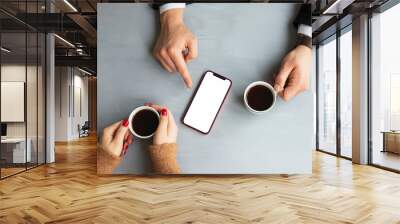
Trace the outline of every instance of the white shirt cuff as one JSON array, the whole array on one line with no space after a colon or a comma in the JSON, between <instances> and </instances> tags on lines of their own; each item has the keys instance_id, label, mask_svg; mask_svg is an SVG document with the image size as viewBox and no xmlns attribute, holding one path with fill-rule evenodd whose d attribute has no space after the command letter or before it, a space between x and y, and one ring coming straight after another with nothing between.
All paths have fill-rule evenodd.
<instances>
[{"instance_id":1,"label":"white shirt cuff","mask_svg":"<svg viewBox=\"0 0 400 224\"><path fill-rule=\"evenodd\" d=\"M301 34L307 36L311 38L312 36L312 26L301 24L298 27L298 32L296 33Z\"/></svg>"},{"instance_id":2,"label":"white shirt cuff","mask_svg":"<svg viewBox=\"0 0 400 224\"><path fill-rule=\"evenodd\" d=\"M160 14L161 14L168 10L172 9L181 8L185 8L186 4L184 3L166 3L168 4L164 4L160 6L159 11L160 9Z\"/></svg>"}]
</instances>

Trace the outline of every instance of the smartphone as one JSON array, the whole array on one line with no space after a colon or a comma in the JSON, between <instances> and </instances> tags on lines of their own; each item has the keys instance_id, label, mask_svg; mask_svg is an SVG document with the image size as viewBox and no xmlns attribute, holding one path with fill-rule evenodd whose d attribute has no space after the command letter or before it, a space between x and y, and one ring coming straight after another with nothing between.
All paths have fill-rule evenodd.
<instances>
[{"instance_id":1,"label":"smartphone","mask_svg":"<svg viewBox=\"0 0 400 224\"><path fill-rule=\"evenodd\" d=\"M223 76L211 71L207 71L203 76L201 81L189 105L183 118L183 123L188 126L204 134L208 134L210 131L213 125L232 84L231 80Z\"/></svg>"}]
</instances>

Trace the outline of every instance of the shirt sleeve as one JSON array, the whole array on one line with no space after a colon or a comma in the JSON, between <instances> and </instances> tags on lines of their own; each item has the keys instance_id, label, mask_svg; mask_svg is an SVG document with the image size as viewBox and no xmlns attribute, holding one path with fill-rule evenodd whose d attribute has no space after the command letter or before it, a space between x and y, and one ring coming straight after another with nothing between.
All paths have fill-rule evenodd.
<instances>
[{"instance_id":1,"label":"shirt sleeve","mask_svg":"<svg viewBox=\"0 0 400 224\"><path fill-rule=\"evenodd\" d=\"M303 24L301 24L298 27L298 29L297 33L305 36L312 37L312 26Z\"/></svg>"},{"instance_id":2,"label":"shirt sleeve","mask_svg":"<svg viewBox=\"0 0 400 224\"><path fill-rule=\"evenodd\" d=\"M179 174L180 170L178 162L176 156L177 158L177 144L173 143L168 143L170 144L154 145L150 145L149 148L149 152L150 156L153 166L153 171L154 173L163 174Z\"/></svg>"}]
</instances>

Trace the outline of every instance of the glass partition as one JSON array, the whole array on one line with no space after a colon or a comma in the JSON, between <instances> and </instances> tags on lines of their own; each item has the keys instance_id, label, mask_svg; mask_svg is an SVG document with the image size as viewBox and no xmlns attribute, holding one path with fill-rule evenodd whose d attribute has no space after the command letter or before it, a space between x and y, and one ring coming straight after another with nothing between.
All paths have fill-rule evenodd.
<instances>
[{"instance_id":1,"label":"glass partition","mask_svg":"<svg viewBox=\"0 0 400 224\"><path fill-rule=\"evenodd\" d=\"M45 163L45 70L45 63L46 55L45 48L46 40L44 34L32 27L17 20L11 16L0 12L0 45L1 49L0 60L0 79L1 83L0 88L1 92L0 103L1 138L0 151L0 179L4 178L37 166L37 165ZM33 13L43 12L44 1L19 1L17 12L22 13L26 12ZM3 1L0 6L5 4Z\"/></svg>"},{"instance_id":2,"label":"glass partition","mask_svg":"<svg viewBox=\"0 0 400 224\"><path fill-rule=\"evenodd\" d=\"M30 162L31 155L31 151L26 150L26 135L27 131L26 118L26 93L27 87L26 83L27 71L26 61L27 57L26 44L26 32L18 33L2 33L1 36L1 65L1 121L2 128L1 151L1 172L2 178L26 170L26 162Z\"/></svg>"}]
</instances>

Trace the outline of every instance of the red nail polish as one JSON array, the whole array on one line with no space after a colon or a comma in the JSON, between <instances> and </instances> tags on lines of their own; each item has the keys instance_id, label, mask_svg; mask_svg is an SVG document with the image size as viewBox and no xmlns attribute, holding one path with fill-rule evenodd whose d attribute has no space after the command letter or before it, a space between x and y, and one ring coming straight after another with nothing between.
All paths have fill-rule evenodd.
<instances>
[{"instance_id":1,"label":"red nail polish","mask_svg":"<svg viewBox=\"0 0 400 224\"><path fill-rule=\"evenodd\" d=\"M123 120L122 124L124 127L128 127L129 123L128 119L124 119L126 120Z\"/></svg>"},{"instance_id":2,"label":"red nail polish","mask_svg":"<svg viewBox=\"0 0 400 224\"><path fill-rule=\"evenodd\" d=\"M167 110L165 108L161 110L161 115L163 116L167 116Z\"/></svg>"}]
</instances>

